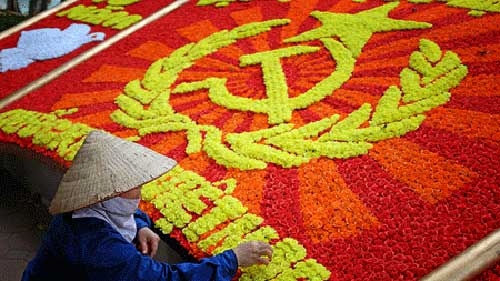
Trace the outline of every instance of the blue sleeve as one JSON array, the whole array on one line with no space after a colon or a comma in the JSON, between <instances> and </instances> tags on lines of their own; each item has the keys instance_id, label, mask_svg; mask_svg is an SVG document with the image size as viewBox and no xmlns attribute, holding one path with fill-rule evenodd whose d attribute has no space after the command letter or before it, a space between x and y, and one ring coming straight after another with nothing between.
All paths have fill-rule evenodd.
<instances>
[{"instance_id":1,"label":"blue sleeve","mask_svg":"<svg viewBox=\"0 0 500 281\"><path fill-rule=\"evenodd\" d=\"M172 265L156 261L148 256L140 254L132 244L127 242L117 233L96 234L96 235L87 241L82 241L82 243L87 243L88 258L87 262L87 271L89 275L89 280L94 280L98 281L107 280L134 281L157 280L189 280L206 281L213 280L218 281L231 280L236 273L238 265L236 256L231 249L215 256L209 258L203 259L198 263L183 263Z\"/></svg>"},{"instance_id":2,"label":"blue sleeve","mask_svg":"<svg viewBox=\"0 0 500 281\"><path fill-rule=\"evenodd\" d=\"M145 227L151 228L152 224L152 223L149 217L144 212L139 209L138 208L134 214L134 217L137 227L138 232L141 229Z\"/></svg>"}]
</instances>

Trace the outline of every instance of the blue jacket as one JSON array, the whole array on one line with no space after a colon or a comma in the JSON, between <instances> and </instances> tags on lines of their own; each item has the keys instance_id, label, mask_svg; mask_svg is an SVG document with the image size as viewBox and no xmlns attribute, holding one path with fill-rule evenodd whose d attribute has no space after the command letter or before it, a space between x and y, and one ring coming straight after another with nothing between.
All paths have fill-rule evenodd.
<instances>
[{"instance_id":1,"label":"blue jacket","mask_svg":"<svg viewBox=\"0 0 500 281\"><path fill-rule=\"evenodd\" d=\"M95 218L87 218L71 219L71 213L66 213L54 217L36 256L28 265L23 274L22 281L57 281L61 280L82 281L94 280L99 281L128 281L157 280L193 280L197 281L210 280L222 281L229 280L235 275L238 266L236 257L233 251L229 250L212 257L203 259L198 263L182 263L175 265L168 264L156 261L149 257L140 253L133 244L128 242L105 221ZM135 215L138 230L151 224L150 220L143 212L139 211Z\"/></svg>"}]
</instances>

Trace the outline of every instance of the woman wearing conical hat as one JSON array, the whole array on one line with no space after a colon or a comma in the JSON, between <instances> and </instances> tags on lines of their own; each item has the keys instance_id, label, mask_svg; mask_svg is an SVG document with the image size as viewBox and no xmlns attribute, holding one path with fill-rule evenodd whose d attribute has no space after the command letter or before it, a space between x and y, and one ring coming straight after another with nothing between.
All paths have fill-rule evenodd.
<instances>
[{"instance_id":1,"label":"woman wearing conical hat","mask_svg":"<svg viewBox=\"0 0 500 281\"><path fill-rule=\"evenodd\" d=\"M158 248L159 237L150 228L151 222L147 216L138 209L140 197L140 186L159 177L174 167L177 162L135 143L129 142L100 131L93 131L88 135L73 161L72 165L64 175L49 209L55 215L38 252L34 259L29 263L22 277L22 281L49 280L83 280L114 281L165 280L231 280L239 266L249 266L255 264L268 264L273 250L267 243L255 241L242 243L236 248L202 260L198 263L182 263L173 265L156 261L152 259Z\"/></svg>"}]
</instances>

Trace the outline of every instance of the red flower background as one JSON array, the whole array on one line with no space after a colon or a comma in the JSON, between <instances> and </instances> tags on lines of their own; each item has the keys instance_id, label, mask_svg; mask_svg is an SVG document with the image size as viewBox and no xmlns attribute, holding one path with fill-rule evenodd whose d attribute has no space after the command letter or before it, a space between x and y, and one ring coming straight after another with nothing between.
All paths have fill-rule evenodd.
<instances>
[{"instance_id":1,"label":"red flower background","mask_svg":"<svg viewBox=\"0 0 500 281\"><path fill-rule=\"evenodd\" d=\"M212 183L233 177L239 183L232 195L240 200L250 213L257 214L282 237L294 238L307 249L307 257L315 259L331 272L330 280L417 280L500 226L500 122L499 71L500 13L489 12L480 17L469 16L468 9L451 7L442 2L419 4L402 1L390 14L390 18L431 23L433 28L374 33L361 52L350 79L334 94L306 108L293 112L291 123L300 126L336 114L345 117L364 103L376 104L388 86L399 84L401 70L408 65L409 57L423 37L436 43L443 49L456 52L469 72L459 85L451 90L451 101L428 112L420 128L403 136L375 143L367 154L347 159L318 158L297 167L285 168L271 163L266 169L245 171L220 165L203 152L191 154L186 153L187 140L184 132L146 134L139 142L178 161L183 169L194 171ZM191 2L125 38L46 85L4 108L2 112L20 108L40 112L78 107L79 111L63 117L125 137L138 136L137 130L126 128L110 119L109 115L119 107L114 101L129 81L142 78L152 63L186 44L199 41L216 32L249 23L279 18L290 18L292 23L250 39L245 39L197 61L193 66L181 73L177 83L213 77L228 78L228 87L235 95L260 99L266 95L260 67L255 66L240 68L238 59L242 55L281 47L284 39L319 26L318 21L308 15L314 10L353 14L384 5L384 1L353 2L349 0L335 1L293 0L288 3L268 1L237 2L223 8L197 6ZM172 96L170 103L175 110L200 124L214 125L224 133L254 131L269 128L266 115L227 109L212 103L204 91L196 91L191 94ZM283 65L292 96L297 96L329 75L335 64L324 51L313 55L284 59ZM7 94L87 49L90 45L60 59L36 63L26 69L2 74L2 87ZM71 165L54 152L33 144L31 139L0 131L0 140L32 149L66 166ZM65 28L71 20L51 16L34 24L30 29L47 26ZM205 254L175 229L171 234L198 258ZM159 7L152 1L142 1L129 7L146 16ZM497 265L476 280L500 280L500 267ZM143 206L155 220L163 216L150 204L144 202ZM2 48L12 47L19 36L15 34L0 42ZM117 32L94 26L92 31L105 31L109 37Z\"/></svg>"},{"instance_id":2,"label":"red flower background","mask_svg":"<svg viewBox=\"0 0 500 281\"><path fill-rule=\"evenodd\" d=\"M30 72L23 69L1 73L1 80L2 86L0 90L0 98L6 97L15 91L21 89L30 83L55 69L62 64L75 58L80 54L96 46L98 42L87 44L65 56L45 61L42 63L37 63L30 66ZM0 37L0 45L2 49L7 48L12 48L16 47L18 41L22 31L45 28L59 28L64 29L74 22L66 17L60 17L52 15L44 18L35 22L29 26L16 32L9 36L4 37ZM144 19L155 12L173 2L169 0L162 0L160 1L147 1L139 2L127 8L127 13L141 15ZM104 32L106 36L105 40L110 39L121 30L110 28L106 28L99 25L92 26L92 32ZM100 8L105 7L105 4L96 4L91 0L79 0L68 7L73 7L78 5L91 6L95 5Z\"/></svg>"}]
</instances>

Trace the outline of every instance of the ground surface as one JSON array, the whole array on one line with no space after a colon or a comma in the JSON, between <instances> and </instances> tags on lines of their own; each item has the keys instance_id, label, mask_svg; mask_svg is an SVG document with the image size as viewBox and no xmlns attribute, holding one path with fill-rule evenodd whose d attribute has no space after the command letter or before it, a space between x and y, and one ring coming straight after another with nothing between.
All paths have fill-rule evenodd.
<instances>
[{"instance_id":1,"label":"ground surface","mask_svg":"<svg viewBox=\"0 0 500 281\"><path fill-rule=\"evenodd\" d=\"M37 196L30 193L16 182L11 175L4 171L0 171L0 273L0 281L9 281L20 280L23 271L26 265L34 256L50 220L50 216L45 207Z\"/></svg>"}]
</instances>

